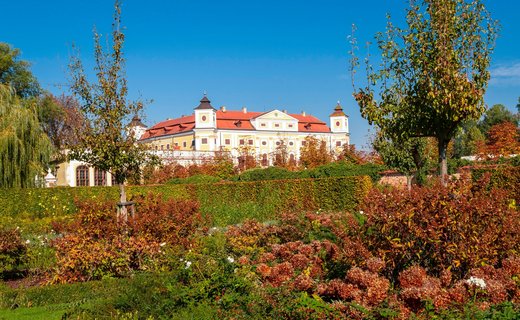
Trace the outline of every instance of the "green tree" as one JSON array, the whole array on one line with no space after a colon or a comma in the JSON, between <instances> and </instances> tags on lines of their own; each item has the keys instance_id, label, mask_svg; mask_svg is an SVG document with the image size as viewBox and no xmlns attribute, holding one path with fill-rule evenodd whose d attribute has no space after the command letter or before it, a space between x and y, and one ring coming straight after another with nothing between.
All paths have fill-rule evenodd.
<instances>
[{"instance_id":1,"label":"green tree","mask_svg":"<svg viewBox=\"0 0 520 320\"><path fill-rule=\"evenodd\" d=\"M9 44L0 42L0 83L8 85L14 90L16 95L22 98L34 97L39 95L41 91L38 81L34 76L29 69L30 65L28 61L19 60L20 53L19 49L12 48Z\"/></svg>"},{"instance_id":2,"label":"green tree","mask_svg":"<svg viewBox=\"0 0 520 320\"><path fill-rule=\"evenodd\" d=\"M35 185L35 177L43 173L44 169L48 162L51 151L51 145L48 138L41 128L36 111L36 105L27 103L24 106L21 99L15 95L14 90L5 84L0 84L0 187L30 187Z\"/></svg>"},{"instance_id":3,"label":"green tree","mask_svg":"<svg viewBox=\"0 0 520 320\"><path fill-rule=\"evenodd\" d=\"M500 104L495 104L489 109L484 113L484 117L479 123L479 128L484 134L488 135L489 129L493 126L500 123L507 122L511 122L518 126L518 120L513 113L508 110L504 105Z\"/></svg>"},{"instance_id":4,"label":"green tree","mask_svg":"<svg viewBox=\"0 0 520 320\"><path fill-rule=\"evenodd\" d=\"M482 3L478 0L412 0L406 15L407 28L394 27L389 17L386 33L379 33L376 37L378 46L382 54L380 67L374 72L367 57L368 85L359 89L354 88L354 96L360 107L362 115L372 124L376 124L384 135L395 141L412 137L436 137L441 181L446 184L447 166L447 150L448 144L464 121L470 119L478 119L485 109L483 99L490 76L488 69L496 37L497 23L492 19ZM354 74L358 61L353 55L351 69Z\"/></svg>"},{"instance_id":5,"label":"green tree","mask_svg":"<svg viewBox=\"0 0 520 320\"><path fill-rule=\"evenodd\" d=\"M389 167L405 175L407 179L407 186L408 190L411 190L412 180L413 177L417 178L424 170L428 161L426 154L426 149L427 143L424 138L412 138L402 141L393 141L386 138L383 135L379 134L372 143L374 148L381 157L384 163Z\"/></svg>"},{"instance_id":6,"label":"green tree","mask_svg":"<svg viewBox=\"0 0 520 320\"><path fill-rule=\"evenodd\" d=\"M70 67L72 78L71 89L80 102L80 108L88 125L85 131L78 138L78 142L71 150L71 158L87 162L98 169L111 172L120 188L120 204L126 203L125 182L130 175L138 175L143 165L152 160L142 144L138 144L133 134L128 134L126 126L132 116L140 112L144 106L141 101L127 101L127 81L124 73L125 59L123 55L123 46L125 37L120 27L121 17L121 4L116 0L114 19L112 30L111 49L109 53L104 52L101 43L99 34L94 30L94 45L95 69L97 82L90 82L87 78L81 60L78 54L71 59ZM126 208L123 204L120 214L122 219L127 220Z\"/></svg>"},{"instance_id":7,"label":"green tree","mask_svg":"<svg viewBox=\"0 0 520 320\"><path fill-rule=\"evenodd\" d=\"M478 153L478 149L479 145L485 141L485 136L479 128L475 120L467 121L461 126L454 139L454 151L453 158L459 158L464 156L475 155Z\"/></svg>"}]
</instances>

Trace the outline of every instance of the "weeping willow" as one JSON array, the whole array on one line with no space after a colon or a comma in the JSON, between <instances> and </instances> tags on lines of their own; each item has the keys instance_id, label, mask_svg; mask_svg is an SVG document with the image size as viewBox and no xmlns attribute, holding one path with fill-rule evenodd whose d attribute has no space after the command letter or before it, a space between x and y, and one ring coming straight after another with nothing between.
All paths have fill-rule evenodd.
<instances>
[{"instance_id":1,"label":"weeping willow","mask_svg":"<svg viewBox=\"0 0 520 320\"><path fill-rule=\"evenodd\" d=\"M19 98L15 96L13 90L8 86L0 84L0 187L20 187L24 188L34 186L36 177L42 174L51 154L51 145L49 139L43 131L38 120L37 114L34 106L24 106Z\"/></svg>"}]
</instances>

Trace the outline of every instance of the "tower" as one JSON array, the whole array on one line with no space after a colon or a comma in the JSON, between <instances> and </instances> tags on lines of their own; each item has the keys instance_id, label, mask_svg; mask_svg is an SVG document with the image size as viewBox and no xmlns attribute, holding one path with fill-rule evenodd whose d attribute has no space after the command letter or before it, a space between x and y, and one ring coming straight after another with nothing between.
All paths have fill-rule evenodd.
<instances>
[{"instance_id":1,"label":"tower","mask_svg":"<svg viewBox=\"0 0 520 320\"><path fill-rule=\"evenodd\" d=\"M348 117L343 111L343 109L340 104L340 101L338 101L333 113L329 116L330 118L330 124L331 132L334 133L349 133L348 121Z\"/></svg>"},{"instance_id":2,"label":"tower","mask_svg":"<svg viewBox=\"0 0 520 320\"><path fill-rule=\"evenodd\" d=\"M142 122L139 116L136 114L132 119L130 123L127 125L127 129L129 134L133 134L135 139L139 140L145 132L147 128Z\"/></svg>"},{"instance_id":3,"label":"tower","mask_svg":"<svg viewBox=\"0 0 520 320\"><path fill-rule=\"evenodd\" d=\"M204 96L200 101L199 106L194 109L195 117L195 129L215 129L217 125L216 114L217 110L212 107L209 100L205 93Z\"/></svg>"}]
</instances>

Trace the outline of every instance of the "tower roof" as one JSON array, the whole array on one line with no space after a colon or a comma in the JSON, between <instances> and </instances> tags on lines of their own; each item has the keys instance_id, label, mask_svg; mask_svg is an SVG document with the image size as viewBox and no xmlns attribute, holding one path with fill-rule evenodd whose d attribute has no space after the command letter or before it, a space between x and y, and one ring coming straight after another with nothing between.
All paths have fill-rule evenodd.
<instances>
[{"instance_id":1,"label":"tower roof","mask_svg":"<svg viewBox=\"0 0 520 320\"><path fill-rule=\"evenodd\" d=\"M341 116L346 116L346 115L343 111L343 109L341 105L340 106L340 101L338 101L336 107L335 106L334 111L330 116L330 117Z\"/></svg>"},{"instance_id":2,"label":"tower roof","mask_svg":"<svg viewBox=\"0 0 520 320\"><path fill-rule=\"evenodd\" d=\"M146 125L143 124L139 116L137 114L135 114L131 121L128 125L128 127L141 127L146 128Z\"/></svg>"},{"instance_id":3,"label":"tower roof","mask_svg":"<svg viewBox=\"0 0 520 320\"><path fill-rule=\"evenodd\" d=\"M205 93L203 97L200 101L200 102L199 106L194 109L196 110L209 109L216 110L215 108L211 106L210 101L207 97Z\"/></svg>"}]
</instances>

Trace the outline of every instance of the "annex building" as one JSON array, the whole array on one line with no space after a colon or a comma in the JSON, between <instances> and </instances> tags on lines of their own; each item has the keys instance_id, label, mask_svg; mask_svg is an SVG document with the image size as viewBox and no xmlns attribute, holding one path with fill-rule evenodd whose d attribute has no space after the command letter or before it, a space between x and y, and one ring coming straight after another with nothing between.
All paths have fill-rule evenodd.
<instances>
[{"instance_id":1,"label":"annex building","mask_svg":"<svg viewBox=\"0 0 520 320\"><path fill-rule=\"evenodd\" d=\"M245 107L240 110L229 110L225 107L215 109L205 94L191 115L160 122L147 129L136 117L132 125L134 131L140 138L140 142L148 144L155 153L164 159L181 162L192 161L200 161L205 158L210 158L216 152L229 152L234 160L238 162L241 148L247 147L254 153L258 161L264 166L272 164L273 159L272 155L280 144L284 143L291 159L299 160L300 149L305 143L305 138L311 136L325 141L330 152L336 152L344 145L349 143L349 128L348 117L344 112L339 102L330 114L328 123L306 113L296 114L290 114L285 111L276 109L266 112L249 111Z\"/></svg>"}]
</instances>

